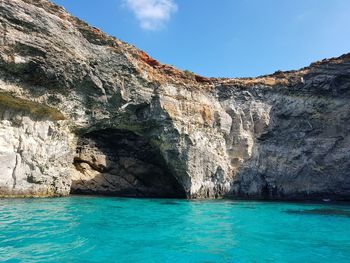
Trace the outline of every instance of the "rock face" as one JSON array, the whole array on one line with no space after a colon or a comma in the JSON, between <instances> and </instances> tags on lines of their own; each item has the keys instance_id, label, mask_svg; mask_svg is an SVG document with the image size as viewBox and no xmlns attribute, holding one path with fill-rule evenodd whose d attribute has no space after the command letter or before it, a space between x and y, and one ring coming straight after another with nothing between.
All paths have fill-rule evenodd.
<instances>
[{"instance_id":1,"label":"rock face","mask_svg":"<svg viewBox=\"0 0 350 263\"><path fill-rule=\"evenodd\" d=\"M325 198L350 199L350 54L316 63L297 71L281 72L256 78L238 79L206 78L161 64L136 48L107 35L66 13L64 9L44 0L2 0L0 6L0 109L0 196L58 196L73 193L200 198L229 197L282 199L311 199Z\"/></svg>"},{"instance_id":2,"label":"rock face","mask_svg":"<svg viewBox=\"0 0 350 263\"><path fill-rule=\"evenodd\" d=\"M15 111L7 110L1 111L0 132L0 160L1 164L0 189L0 196L41 196L64 195L70 193L70 181L69 168L72 157L66 128L60 127L60 124L49 120L43 120L37 119L37 116L25 115Z\"/></svg>"}]
</instances>

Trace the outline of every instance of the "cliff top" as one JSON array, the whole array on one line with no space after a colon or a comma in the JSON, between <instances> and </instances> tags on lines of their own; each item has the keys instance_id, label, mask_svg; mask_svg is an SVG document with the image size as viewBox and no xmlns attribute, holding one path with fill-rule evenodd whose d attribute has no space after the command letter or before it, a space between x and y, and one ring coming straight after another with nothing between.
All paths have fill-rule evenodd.
<instances>
[{"instance_id":1,"label":"cliff top","mask_svg":"<svg viewBox=\"0 0 350 263\"><path fill-rule=\"evenodd\" d=\"M259 85L267 86L284 85L291 86L303 82L303 76L310 73L321 70L326 67L328 68L334 65L350 61L350 53L341 56L337 58L326 59L313 63L309 66L298 70L286 71L278 71L272 74L251 78L220 78L204 77L188 71L180 70L172 66L160 63L141 50L132 45L126 43L106 34L99 29L91 26L78 18L67 13L64 8L45 0L16 0L14 1L4 0L5 3L17 2L20 1L43 9L51 15L59 19L63 26L68 32L71 25L80 32L87 41L94 45L103 46L116 53L121 54L127 57L128 61L134 65L136 71L142 75L146 75L148 80L163 83L171 83L194 87L199 87L208 88L220 85L223 86L230 86L235 85L249 87ZM25 23L21 21L22 25Z\"/></svg>"}]
</instances>

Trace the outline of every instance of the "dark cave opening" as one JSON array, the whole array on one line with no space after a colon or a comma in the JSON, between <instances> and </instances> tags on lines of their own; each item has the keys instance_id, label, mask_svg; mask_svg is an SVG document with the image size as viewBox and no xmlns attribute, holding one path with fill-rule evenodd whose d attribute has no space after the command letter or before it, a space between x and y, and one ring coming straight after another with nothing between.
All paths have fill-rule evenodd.
<instances>
[{"instance_id":1,"label":"dark cave opening","mask_svg":"<svg viewBox=\"0 0 350 263\"><path fill-rule=\"evenodd\" d=\"M144 197L185 198L186 194L184 190L166 164L161 154L147 139L132 132L124 130L110 129L105 129L88 133L79 138L77 145L74 163L77 173L73 177L71 189L71 194L97 194L115 196Z\"/></svg>"}]
</instances>

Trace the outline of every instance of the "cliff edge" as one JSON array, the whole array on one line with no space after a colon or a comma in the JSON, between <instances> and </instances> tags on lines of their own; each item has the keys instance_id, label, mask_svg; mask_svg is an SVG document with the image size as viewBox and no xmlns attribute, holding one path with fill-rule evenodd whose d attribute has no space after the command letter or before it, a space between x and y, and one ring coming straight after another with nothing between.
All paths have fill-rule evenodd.
<instances>
[{"instance_id":1,"label":"cliff edge","mask_svg":"<svg viewBox=\"0 0 350 263\"><path fill-rule=\"evenodd\" d=\"M204 77L161 64L133 46L109 36L67 13L64 9L45 0L2 0L0 6L0 196L63 196L71 193L192 198L214 198L225 197L283 199L350 199L350 54L314 63L298 71L279 72L256 78L225 79Z\"/></svg>"}]
</instances>

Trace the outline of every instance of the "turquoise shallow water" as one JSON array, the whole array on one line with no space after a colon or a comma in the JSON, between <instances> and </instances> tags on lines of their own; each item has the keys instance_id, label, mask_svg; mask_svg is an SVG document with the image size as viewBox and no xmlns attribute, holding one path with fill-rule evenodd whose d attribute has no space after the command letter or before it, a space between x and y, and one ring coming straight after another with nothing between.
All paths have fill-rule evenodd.
<instances>
[{"instance_id":1,"label":"turquoise shallow water","mask_svg":"<svg viewBox=\"0 0 350 263\"><path fill-rule=\"evenodd\" d=\"M350 205L313 204L302 204L267 202L229 201L200 201L87 197L70 197L57 199L0 199L0 262L7 262L319 262L350 262Z\"/></svg>"}]
</instances>

